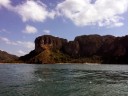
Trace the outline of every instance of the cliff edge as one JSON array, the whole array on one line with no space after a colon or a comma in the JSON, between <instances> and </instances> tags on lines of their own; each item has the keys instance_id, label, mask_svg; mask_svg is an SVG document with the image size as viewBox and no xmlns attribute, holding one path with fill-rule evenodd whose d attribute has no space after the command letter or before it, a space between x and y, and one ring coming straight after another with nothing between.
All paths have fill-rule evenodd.
<instances>
[{"instance_id":1,"label":"cliff edge","mask_svg":"<svg viewBox=\"0 0 128 96\"><path fill-rule=\"evenodd\" d=\"M20 60L23 60L24 62L33 63L53 63L72 62L80 62L84 63L87 62L92 63L90 62L97 63L119 63L119 64L123 63L128 63L128 35L126 36L120 37L116 37L109 35L101 36L96 34L94 35L84 35L75 37L74 41L69 41L69 43L67 39L60 38L49 35L46 35L40 36L35 39L35 49L27 55L20 57Z\"/></svg>"}]
</instances>

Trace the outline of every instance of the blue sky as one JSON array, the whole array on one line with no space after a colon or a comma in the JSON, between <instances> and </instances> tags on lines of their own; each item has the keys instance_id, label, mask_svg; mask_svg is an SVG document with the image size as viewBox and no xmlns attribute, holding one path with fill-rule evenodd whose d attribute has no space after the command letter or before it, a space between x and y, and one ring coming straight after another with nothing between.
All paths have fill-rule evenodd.
<instances>
[{"instance_id":1,"label":"blue sky","mask_svg":"<svg viewBox=\"0 0 128 96\"><path fill-rule=\"evenodd\" d=\"M32 50L34 50L34 46L35 46L34 42L35 38L41 35L47 35L45 34L56 36L62 38L68 39L69 41L74 39L76 36L94 34L105 35L124 36L128 34L127 29L128 31L128 0L0 0L0 50L2 50L8 52L8 53L18 55L16 56L21 56L28 53Z\"/></svg>"}]
</instances>

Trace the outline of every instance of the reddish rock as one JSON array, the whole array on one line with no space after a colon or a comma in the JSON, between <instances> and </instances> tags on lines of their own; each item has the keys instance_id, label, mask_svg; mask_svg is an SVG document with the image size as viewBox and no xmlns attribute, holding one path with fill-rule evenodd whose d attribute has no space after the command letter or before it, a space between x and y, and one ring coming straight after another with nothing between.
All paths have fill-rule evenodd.
<instances>
[{"instance_id":1,"label":"reddish rock","mask_svg":"<svg viewBox=\"0 0 128 96\"><path fill-rule=\"evenodd\" d=\"M68 55L73 55L78 54L80 48L79 45L78 41L69 41L66 45L65 43L64 49L65 53L70 54Z\"/></svg>"},{"instance_id":2,"label":"reddish rock","mask_svg":"<svg viewBox=\"0 0 128 96\"><path fill-rule=\"evenodd\" d=\"M102 50L101 49L103 44L106 43L107 43L114 40L115 37L110 35L103 36L97 35L83 35L81 36L77 36L75 39L75 41L78 41L80 46L81 53L85 55L86 55L101 54L102 52Z\"/></svg>"},{"instance_id":3,"label":"reddish rock","mask_svg":"<svg viewBox=\"0 0 128 96\"><path fill-rule=\"evenodd\" d=\"M128 46L128 36L123 37L125 36L121 37L117 37L112 41L109 43L105 43L103 47L102 48L103 53L107 54L111 56L122 56L127 55L126 52L127 54Z\"/></svg>"},{"instance_id":4,"label":"reddish rock","mask_svg":"<svg viewBox=\"0 0 128 96\"><path fill-rule=\"evenodd\" d=\"M69 42L65 39L60 38L48 35L44 35L44 36L37 37L35 41L35 52L38 53L39 53L53 46L55 46L60 49L63 49L64 52L70 55L79 54L81 54L85 56L90 55L100 55L105 56L103 55L112 56L122 56L126 55L128 48L128 36L122 37L116 37L109 35L104 36L96 35L87 35L77 36L74 41L69 41Z\"/></svg>"},{"instance_id":5,"label":"reddish rock","mask_svg":"<svg viewBox=\"0 0 128 96\"><path fill-rule=\"evenodd\" d=\"M44 35L44 36L37 37L35 41L35 51L36 53L40 53L46 49L46 48L50 47L55 46L59 48L61 48L66 42L67 44L67 40L65 39L52 36L48 35Z\"/></svg>"},{"instance_id":6,"label":"reddish rock","mask_svg":"<svg viewBox=\"0 0 128 96\"><path fill-rule=\"evenodd\" d=\"M118 48L114 51L113 56L124 56L126 54L126 50L125 47L120 44L116 47Z\"/></svg>"}]
</instances>

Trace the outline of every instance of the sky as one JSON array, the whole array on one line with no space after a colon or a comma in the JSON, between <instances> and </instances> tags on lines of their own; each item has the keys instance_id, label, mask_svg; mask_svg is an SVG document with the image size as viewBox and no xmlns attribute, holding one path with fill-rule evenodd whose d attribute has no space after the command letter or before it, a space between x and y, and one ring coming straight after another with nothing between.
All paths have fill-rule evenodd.
<instances>
[{"instance_id":1,"label":"sky","mask_svg":"<svg viewBox=\"0 0 128 96\"><path fill-rule=\"evenodd\" d=\"M51 35L53 36L67 39L69 41L73 40L77 36L83 35L98 34L102 36L105 35L112 35L117 37L124 36L128 34L128 0L0 0L0 50L5 51L11 54L17 55L18 56L22 56L29 53L32 49L33 51L35 47L34 41L36 37L43 35Z\"/></svg>"}]
</instances>

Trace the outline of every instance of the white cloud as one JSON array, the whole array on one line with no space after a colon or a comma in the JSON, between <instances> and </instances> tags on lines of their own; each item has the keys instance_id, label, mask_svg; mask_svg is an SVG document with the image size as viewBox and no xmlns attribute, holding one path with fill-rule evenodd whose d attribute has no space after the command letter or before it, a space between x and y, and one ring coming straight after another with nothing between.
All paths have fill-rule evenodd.
<instances>
[{"instance_id":1,"label":"white cloud","mask_svg":"<svg viewBox=\"0 0 128 96\"><path fill-rule=\"evenodd\" d=\"M27 25L25 30L21 31L24 33L30 34L33 33L37 33L38 30L34 27L29 25Z\"/></svg>"},{"instance_id":2,"label":"white cloud","mask_svg":"<svg viewBox=\"0 0 128 96\"><path fill-rule=\"evenodd\" d=\"M29 42L23 41L25 42L19 41L15 42L11 42L8 38L0 37L2 41L3 41L7 44L13 45L17 45L25 47L30 49L34 49L35 44L31 42Z\"/></svg>"},{"instance_id":3,"label":"white cloud","mask_svg":"<svg viewBox=\"0 0 128 96\"><path fill-rule=\"evenodd\" d=\"M11 44L11 41L10 43L9 39L2 37L1 36L1 40L6 42L6 44Z\"/></svg>"},{"instance_id":4,"label":"white cloud","mask_svg":"<svg viewBox=\"0 0 128 96\"><path fill-rule=\"evenodd\" d=\"M23 50L16 51L19 53L17 54L21 56L22 55L24 55L28 53L21 51Z\"/></svg>"},{"instance_id":5,"label":"white cloud","mask_svg":"<svg viewBox=\"0 0 128 96\"><path fill-rule=\"evenodd\" d=\"M13 11L17 13L21 16L23 22L25 22L31 20L31 21L44 22L45 19L46 21L47 17L48 17L52 19L54 19L55 13L56 15L55 11L52 10L50 11L47 10L47 5L43 4L40 0L35 1L33 0L27 0L23 2L24 3L18 5L15 7L11 5L11 1L9 0L0 0L0 9L1 7L2 6L8 9L9 10Z\"/></svg>"},{"instance_id":6,"label":"white cloud","mask_svg":"<svg viewBox=\"0 0 128 96\"><path fill-rule=\"evenodd\" d=\"M56 6L52 3L48 4L51 6Z\"/></svg>"},{"instance_id":7,"label":"white cloud","mask_svg":"<svg viewBox=\"0 0 128 96\"><path fill-rule=\"evenodd\" d=\"M27 48L34 49L35 44L31 42L27 42L17 41L17 44L23 46Z\"/></svg>"},{"instance_id":8,"label":"white cloud","mask_svg":"<svg viewBox=\"0 0 128 96\"><path fill-rule=\"evenodd\" d=\"M17 43L13 42L10 43L13 45L19 45Z\"/></svg>"},{"instance_id":9,"label":"white cloud","mask_svg":"<svg viewBox=\"0 0 128 96\"><path fill-rule=\"evenodd\" d=\"M47 16L52 19L54 19L54 17L56 13L56 12L52 10L53 11L49 12Z\"/></svg>"},{"instance_id":10,"label":"white cloud","mask_svg":"<svg viewBox=\"0 0 128 96\"><path fill-rule=\"evenodd\" d=\"M41 36L43 35L37 35L37 37Z\"/></svg>"},{"instance_id":11,"label":"white cloud","mask_svg":"<svg viewBox=\"0 0 128 96\"><path fill-rule=\"evenodd\" d=\"M107 21L102 22L104 21L100 22L100 20L98 23L100 27L105 26L107 26L109 28L115 27L119 27L125 25L121 22L118 21L121 19L125 19L118 16L114 16L113 18L107 19L105 20Z\"/></svg>"},{"instance_id":12,"label":"white cloud","mask_svg":"<svg viewBox=\"0 0 128 96\"><path fill-rule=\"evenodd\" d=\"M0 37L2 41L3 41L7 44L15 45L19 45L17 43L13 42L11 42L8 38L2 37Z\"/></svg>"},{"instance_id":13,"label":"white cloud","mask_svg":"<svg viewBox=\"0 0 128 96\"><path fill-rule=\"evenodd\" d=\"M120 20L121 19L123 18L118 16L120 15L118 14L122 14L127 11L128 4L128 0L95 0L97 1L93 4L91 4L91 0L66 0L58 4L56 8L57 12L58 15L60 16L64 16L72 20L75 25L80 26L94 25L99 24L99 26L103 25L104 26L111 27L109 26L114 27L118 27L123 25L122 21L121 23ZM116 19L113 20L115 21L111 20L116 17L119 17Z\"/></svg>"},{"instance_id":14,"label":"white cloud","mask_svg":"<svg viewBox=\"0 0 128 96\"><path fill-rule=\"evenodd\" d=\"M43 30L43 32L45 32L47 34L51 33L50 32L50 30Z\"/></svg>"},{"instance_id":15,"label":"white cloud","mask_svg":"<svg viewBox=\"0 0 128 96\"><path fill-rule=\"evenodd\" d=\"M2 32L11 33L5 29L1 29L3 30L0 30L0 32Z\"/></svg>"},{"instance_id":16,"label":"white cloud","mask_svg":"<svg viewBox=\"0 0 128 96\"><path fill-rule=\"evenodd\" d=\"M5 32L7 30L3 29L1 30Z\"/></svg>"},{"instance_id":17,"label":"white cloud","mask_svg":"<svg viewBox=\"0 0 128 96\"><path fill-rule=\"evenodd\" d=\"M3 6L9 9L10 9L14 8L11 6L11 1L9 0L0 0L0 7Z\"/></svg>"},{"instance_id":18,"label":"white cloud","mask_svg":"<svg viewBox=\"0 0 128 96\"><path fill-rule=\"evenodd\" d=\"M93 5L92 2L91 4L92 0L66 0L60 3L58 3L55 9L56 10L48 10L47 5L46 5L39 0L25 0L23 3L16 6L15 7L11 5L11 1L9 0L0 0L0 7L2 6L8 9L9 10L15 11L16 13L20 15L24 23L25 22L30 20L31 21L43 22L48 18L54 19L54 18L56 14L59 16L65 16L65 17L70 19L76 26L81 26L94 25L98 24L100 27L105 26L106 26L109 28L115 27L119 27L124 25L122 21L121 23L122 18L121 15L122 14L127 11L128 5L128 0L93 0ZM115 19L116 21L111 20L116 17L118 17L118 19ZM53 6L51 2L49 6Z\"/></svg>"},{"instance_id":19,"label":"white cloud","mask_svg":"<svg viewBox=\"0 0 128 96\"><path fill-rule=\"evenodd\" d=\"M41 22L45 22L43 21L48 17L54 19L55 12L53 11L49 12L46 10L47 6L38 0L39 1L28 0L22 4L15 7L15 11L21 16L23 21L25 22L29 20Z\"/></svg>"},{"instance_id":20,"label":"white cloud","mask_svg":"<svg viewBox=\"0 0 128 96\"><path fill-rule=\"evenodd\" d=\"M12 51L8 50L10 51L5 51L8 52L10 54L12 54L18 56L24 56L26 53L27 55L27 53L21 50L16 51ZM30 52L29 50L28 52Z\"/></svg>"}]
</instances>

